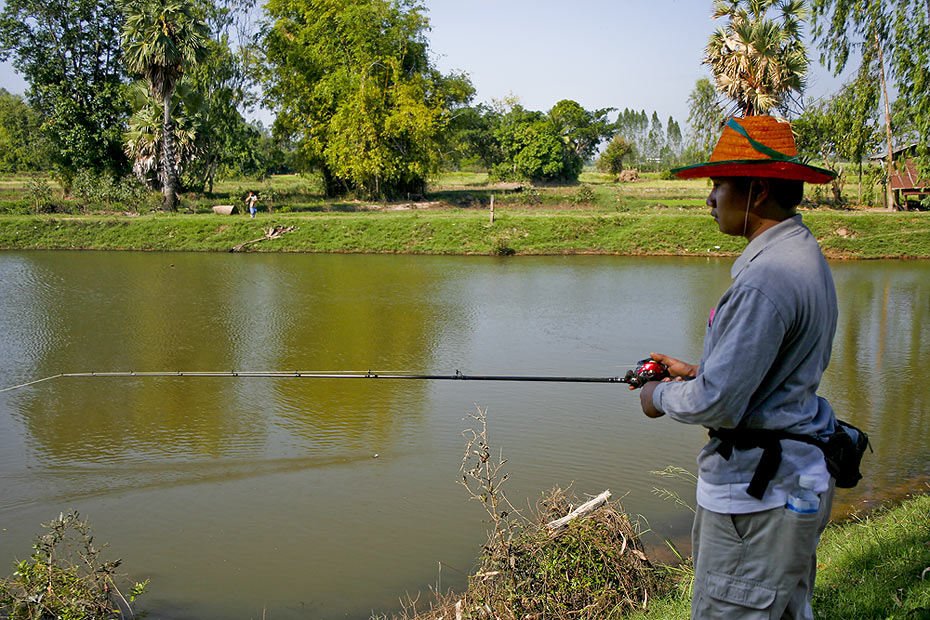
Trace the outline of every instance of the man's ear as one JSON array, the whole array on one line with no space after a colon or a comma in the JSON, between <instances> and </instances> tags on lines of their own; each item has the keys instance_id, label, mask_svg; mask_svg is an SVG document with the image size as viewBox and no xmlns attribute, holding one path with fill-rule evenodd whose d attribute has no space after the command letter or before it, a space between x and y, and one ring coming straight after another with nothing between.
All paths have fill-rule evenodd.
<instances>
[{"instance_id":1,"label":"man's ear","mask_svg":"<svg viewBox=\"0 0 930 620\"><path fill-rule=\"evenodd\" d=\"M769 199L771 190L771 184L769 179L765 178L754 178L751 183L751 188L754 210L758 211L765 206Z\"/></svg>"}]
</instances>

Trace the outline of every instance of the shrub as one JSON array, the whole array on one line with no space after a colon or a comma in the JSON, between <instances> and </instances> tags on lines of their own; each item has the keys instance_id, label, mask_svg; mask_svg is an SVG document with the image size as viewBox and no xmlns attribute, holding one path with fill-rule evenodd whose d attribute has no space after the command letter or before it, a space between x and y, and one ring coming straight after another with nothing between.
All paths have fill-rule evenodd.
<instances>
[{"instance_id":1,"label":"shrub","mask_svg":"<svg viewBox=\"0 0 930 620\"><path fill-rule=\"evenodd\" d=\"M82 170L76 174L72 182L72 194L83 202L82 206L84 211L91 209L104 209L109 210L117 206L120 210L138 211L140 206L144 206L151 201L151 197L156 195L131 175L116 179L106 174L97 174L86 170Z\"/></svg>"},{"instance_id":2,"label":"shrub","mask_svg":"<svg viewBox=\"0 0 930 620\"><path fill-rule=\"evenodd\" d=\"M26 192L35 214L37 214L47 209L52 195L52 187L45 178L39 176L30 178L26 185Z\"/></svg>"},{"instance_id":3,"label":"shrub","mask_svg":"<svg viewBox=\"0 0 930 620\"><path fill-rule=\"evenodd\" d=\"M0 214L9 215L28 215L31 211L31 206L29 200L9 200L5 201L0 201Z\"/></svg>"},{"instance_id":4,"label":"shrub","mask_svg":"<svg viewBox=\"0 0 930 620\"><path fill-rule=\"evenodd\" d=\"M595 201L596 197L594 190L588 185L582 185L571 195L570 200L573 205L589 204Z\"/></svg>"},{"instance_id":5,"label":"shrub","mask_svg":"<svg viewBox=\"0 0 930 620\"><path fill-rule=\"evenodd\" d=\"M100 558L101 549L95 546L87 520L81 520L77 512L70 512L43 526L49 531L36 539L30 559L17 563L13 576L0 581L0 608L10 620L28 620L44 618L59 618L71 620L93 620L127 616L136 619L130 604L143 593L148 582L136 583L130 590L127 598L119 591L114 580L120 560L105 561Z\"/></svg>"}]
</instances>

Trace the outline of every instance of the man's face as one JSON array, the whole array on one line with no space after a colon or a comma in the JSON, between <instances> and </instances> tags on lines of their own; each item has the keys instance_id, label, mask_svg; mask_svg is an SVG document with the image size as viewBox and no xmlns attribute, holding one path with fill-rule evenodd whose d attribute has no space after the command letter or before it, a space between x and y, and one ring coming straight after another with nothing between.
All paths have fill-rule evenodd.
<instances>
[{"instance_id":1,"label":"man's face","mask_svg":"<svg viewBox=\"0 0 930 620\"><path fill-rule=\"evenodd\" d=\"M749 191L743 188L744 184L731 177L711 177L713 187L706 201L707 205L711 207L711 214L717 223L719 230L724 234L736 236L743 236L746 231L746 214L749 198Z\"/></svg>"}]
</instances>

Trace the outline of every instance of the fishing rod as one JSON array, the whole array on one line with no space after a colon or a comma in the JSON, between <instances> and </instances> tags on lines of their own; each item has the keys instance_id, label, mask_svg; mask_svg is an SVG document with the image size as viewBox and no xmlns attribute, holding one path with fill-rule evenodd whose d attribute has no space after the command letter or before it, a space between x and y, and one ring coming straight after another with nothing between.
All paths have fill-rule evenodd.
<instances>
[{"instance_id":1,"label":"fishing rod","mask_svg":"<svg viewBox=\"0 0 930 620\"><path fill-rule=\"evenodd\" d=\"M602 377L578 376L477 375L466 375L458 371L451 375L367 372L353 371L341 372L301 371L151 371L79 372L63 373L0 389L0 393L14 390L54 379L65 378L116 377L120 378L141 377L175 377L198 378L210 377L227 378L289 378L312 379L376 379L399 380L460 380L483 381L596 383L624 383L637 388L649 381L658 380L669 376L666 366L651 359L638 361L636 368L628 371L624 376Z\"/></svg>"}]
</instances>

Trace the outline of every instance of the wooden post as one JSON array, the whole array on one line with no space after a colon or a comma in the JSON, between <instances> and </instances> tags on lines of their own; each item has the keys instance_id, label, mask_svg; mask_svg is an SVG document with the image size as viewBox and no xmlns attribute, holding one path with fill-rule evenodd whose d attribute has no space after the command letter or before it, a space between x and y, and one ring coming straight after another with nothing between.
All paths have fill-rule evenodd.
<instances>
[{"instance_id":1,"label":"wooden post","mask_svg":"<svg viewBox=\"0 0 930 620\"><path fill-rule=\"evenodd\" d=\"M493 225L494 219L494 195L492 194L490 198L490 219L489 223Z\"/></svg>"}]
</instances>

